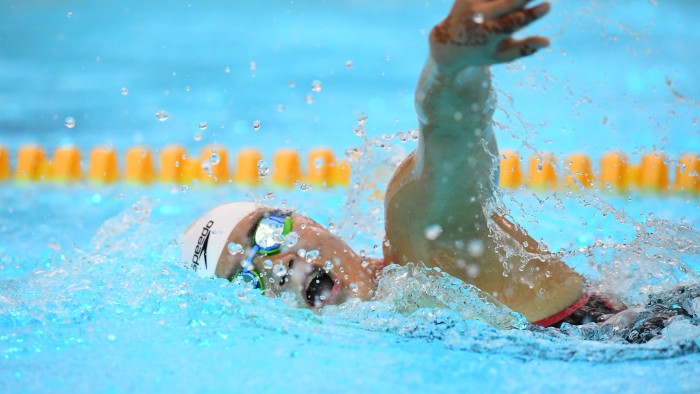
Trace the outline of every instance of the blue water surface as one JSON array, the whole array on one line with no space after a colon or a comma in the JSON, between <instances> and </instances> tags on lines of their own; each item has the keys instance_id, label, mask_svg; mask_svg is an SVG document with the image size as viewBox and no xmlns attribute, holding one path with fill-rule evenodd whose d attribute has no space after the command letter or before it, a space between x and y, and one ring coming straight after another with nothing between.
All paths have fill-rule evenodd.
<instances>
[{"instance_id":1,"label":"blue water surface","mask_svg":"<svg viewBox=\"0 0 700 394\"><path fill-rule=\"evenodd\" d=\"M447 1L313 1L101 2L0 1L0 143L13 151L23 143L41 143L48 151L68 141L85 150L107 142L121 150L139 143L157 149L169 143L184 144L192 153L215 141L232 149L254 145L267 155L284 146L301 150L324 144L339 153L358 145L368 161L353 166L357 189L277 189L266 183L257 188L162 185L143 187L123 185L0 184L0 392L358 392L537 392L559 390L602 392L700 392L700 301L693 319L675 320L660 339L633 346L613 337L590 338L585 332L504 330L458 317L458 311L431 308L405 315L378 301L318 314L289 307L283 300L262 298L224 280L201 280L179 261L178 235L196 216L222 202L244 199L291 207L338 231L356 249L378 257L383 231L381 198L373 197L374 189L381 191L396 162L416 145L388 135L416 128L412 93L427 50L427 33L451 6ZM551 37L553 46L524 61L493 68L500 108L496 115L499 144L526 155L543 150L562 155L581 149L594 157L609 149L623 149L635 160L644 151L663 150L673 160L682 152L699 152L700 82L694 68L700 57L694 46L700 35L694 19L700 5L689 1L591 1L553 3L552 14L527 31ZM502 196L513 217L579 271L621 295L630 304L642 302L646 294L682 283L697 283L700 266L700 212L697 195L611 195L600 191L578 194L561 191L535 194L521 189ZM390 149L371 148L352 131L362 115L368 115L367 136L382 139ZM70 130L63 123L70 115L78 123ZM154 114L165 110L170 117L162 123ZM250 127L255 119L263 124L258 132Z\"/></svg>"}]
</instances>

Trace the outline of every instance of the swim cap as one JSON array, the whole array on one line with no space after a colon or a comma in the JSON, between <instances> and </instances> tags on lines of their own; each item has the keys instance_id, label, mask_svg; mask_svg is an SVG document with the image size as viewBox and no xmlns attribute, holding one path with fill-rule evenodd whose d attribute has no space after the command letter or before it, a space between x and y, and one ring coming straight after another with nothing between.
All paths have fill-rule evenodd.
<instances>
[{"instance_id":1,"label":"swim cap","mask_svg":"<svg viewBox=\"0 0 700 394\"><path fill-rule=\"evenodd\" d=\"M194 221L184 232L182 236L182 259L201 277L205 278L214 277L218 261L225 248L229 235L236 225L243 219L261 207L253 202L236 202L221 205L211 210Z\"/></svg>"}]
</instances>

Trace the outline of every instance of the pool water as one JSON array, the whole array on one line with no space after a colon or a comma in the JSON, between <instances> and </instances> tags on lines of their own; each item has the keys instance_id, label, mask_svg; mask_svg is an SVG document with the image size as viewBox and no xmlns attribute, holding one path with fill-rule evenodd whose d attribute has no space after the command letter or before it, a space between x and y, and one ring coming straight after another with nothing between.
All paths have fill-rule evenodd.
<instances>
[{"instance_id":1,"label":"pool water","mask_svg":"<svg viewBox=\"0 0 700 394\"><path fill-rule=\"evenodd\" d=\"M277 189L266 183L259 187L190 185L186 190L176 185L0 184L0 392L173 392L267 391L316 392L449 392L466 391L533 392L560 390L619 392L698 392L700 388L700 299L685 305L695 317L675 320L656 341L634 346L603 330L505 330L464 316L465 310L432 307L408 312L401 304L417 294L448 295L458 301L473 302L476 293L430 270L398 271L413 280L410 288L380 287L381 298L323 309L321 314L290 307L284 299L267 299L222 280L201 280L179 261L178 235L195 217L221 202L244 199L291 207L334 229L356 249L378 257L383 234L382 203L374 189L382 190L396 163L416 145L394 135L416 128L412 92L426 53L426 33L449 9L449 2L245 2L212 1L202 5L183 2L56 3L7 1L0 3L0 49L0 144L12 149L31 141L50 149L67 141L85 149L107 142L122 150L137 143L155 147L178 142L194 152L215 141L232 149L253 145L268 154L282 147L330 146L340 154L352 146L362 153L353 165L353 188ZM553 47L525 61L493 69L501 107L496 115L499 144L521 152L549 151L562 156L579 149L595 156L609 149L623 149L633 160L649 150L662 150L672 159L684 152L699 152L700 81L692 71L700 56L693 46L700 36L693 19L699 5L689 2L559 2L553 2L553 13L528 31L552 37ZM514 218L581 272L631 305L643 302L647 294L669 289L679 283L697 284L700 267L700 210L697 195L607 194L599 191L542 193L503 191L502 199ZM358 117L368 115L366 138L354 134ZM69 115L77 120L72 130L63 125ZM159 110L170 114L164 123L154 116ZM250 128L255 119L262 123L259 132Z\"/></svg>"}]
</instances>

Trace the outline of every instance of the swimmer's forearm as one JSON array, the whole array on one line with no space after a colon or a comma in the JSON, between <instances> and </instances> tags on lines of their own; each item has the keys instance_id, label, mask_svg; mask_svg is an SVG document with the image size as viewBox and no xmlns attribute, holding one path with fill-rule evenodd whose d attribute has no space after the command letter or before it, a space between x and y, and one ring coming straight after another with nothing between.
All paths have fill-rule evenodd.
<instances>
[{"instance_id":1,"label":"swimmer's forearm","mask_svg":"<svg viewBox=\"0 0 700 394\"><path fill-rule=\"evenodd\" d=\"M417 156L424 180L432 179L438 182L445 177L460 183L463 188L476 187L478 183L483 184L490 179L490 173L497 150L491 126L493 110L492 92L490 82L490 73L487 67L465 67L461 69L444 69L435 63L433 59L429 59L421 76L416 94L416 105L420 126L420 140Z\"/></svg>"},{"instance_id":2,"label":"swimmer's forearm","mask_svg":"<svg viewBox=\"0 0 700 394\"><path fill-rule=\"evenodd\" d=\"M436 63L431 56L426 63L420 77L416 93L416 109L421 127L427 132L446 133L455 137L464 135L458 130L473 131L474 127L484 127L490 124L493 111L487 104L491 96L491 79L488 67L476 66L469 66L458 69L446 69Z\"/></svg>"}]
</instances>

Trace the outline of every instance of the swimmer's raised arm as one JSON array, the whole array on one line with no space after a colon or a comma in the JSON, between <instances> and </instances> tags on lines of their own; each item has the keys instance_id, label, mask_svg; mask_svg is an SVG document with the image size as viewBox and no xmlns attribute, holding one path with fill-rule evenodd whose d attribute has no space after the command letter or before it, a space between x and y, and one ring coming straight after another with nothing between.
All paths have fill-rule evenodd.
<instances>
[{"instance_id":1,"label":"swimmer's raised arm","mask_svg":"<svg viewBox=\"0 0 700 394\"><path fill-rule=\"evenodd\" d=\"M446 19L434 27L430 35L430 54L420 78L416 93L416 108L419 120L420 138L418 147L397 170L388 187L385 200L386 228L385 259L396 263L419 262L440 267L450 274L473 284L494 295L507 305L534 321L548 317L569 306L581 297L582 278L563 263L540 251L536 242L492 209L489 203L495 194L498 171L498 152L492 126L494 107L488 65L516 60L548 45L547 38L535 36L517 40L510 35L548 13L549 3L542 3L530 8L525 7L531 0L457 0ZM531 260L520 261L500 251L514 243L520 244ZM497 234L489 230L495 226L501 228Z\"/></svg>"}]
</instances>

